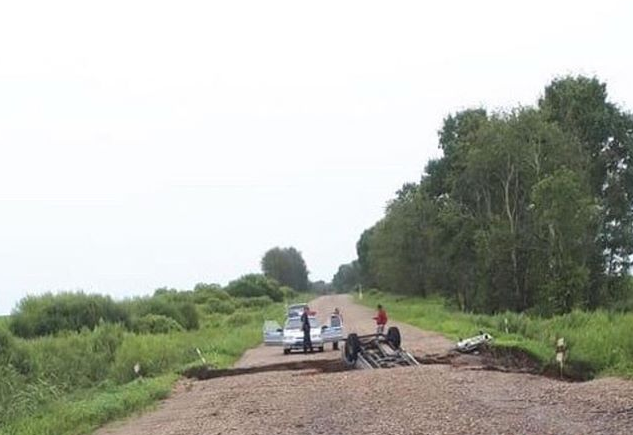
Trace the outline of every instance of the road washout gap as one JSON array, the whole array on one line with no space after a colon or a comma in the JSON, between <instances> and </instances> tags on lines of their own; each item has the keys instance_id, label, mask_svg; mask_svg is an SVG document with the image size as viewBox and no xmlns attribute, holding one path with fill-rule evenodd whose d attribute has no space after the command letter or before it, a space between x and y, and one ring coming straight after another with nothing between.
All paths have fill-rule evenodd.
<instances>
[{"instance_id":1,"label":"road washout gap","mask_svg":"<svg viewBox=\"0 0 633 435\"><path fill-rule=\"evenodd\" d=\"M538 375L561 381L572 382L585 381L589 379L584 372L567 371L561 378L559 371L552 367L543 367L540 361L524 350L516 347L489 346L481 349L475 353L465 354L455 351L451 351L440 354L428 354L421 356L414 355L415 359L422 365L447 365L460 370L475 370L495 371L507 373ZM246 375L267 372L294 371L305 371L311 374L321 374L334 373L351 370L340 357L339 359L317 359L292 361L247 367L216 369L207 365L200 365L187 368L182 373L186 378L204 380L216 378Z\"/></svg>"},{"instance_id":2,"label":"road washout gap","mask_svg":"<svg viewBox=\"0 0 633 435\"><path fill-rule=\"evenodd\" d=\"M202 365L190 367L184 370L182 374L188 378L195 378L199 380L213 379L214 378L236 376L268 372L291 371L310 371L320 373L331 373L344 371L348 369L343 361L339 359L330 360L324 359L319 359L315 360L291 361L284 363L279 363L249 367L232 368L224 369L215 369L206 365Z\"/></svg>"}]
</instances>

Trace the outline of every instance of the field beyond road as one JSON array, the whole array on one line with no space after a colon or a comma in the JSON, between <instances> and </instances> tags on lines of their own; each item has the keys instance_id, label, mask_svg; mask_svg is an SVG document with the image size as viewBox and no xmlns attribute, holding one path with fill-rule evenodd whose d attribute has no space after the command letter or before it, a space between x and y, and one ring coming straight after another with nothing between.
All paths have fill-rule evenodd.
<instances>
[{"instance_id":1,"label":"field beyond road","mask_svg":"<svg viewBox=\"0 0 633 435\"><path fill-rule=\"evenodd\" d=\"M633 382L615 378L607 378L581 383L569 383L534 375L483 370L468 366L441 364L388 370L319 372L310 369L266 371L266 366L295 361L336 361L341 355L329 348L321 354L283 356L280 348L261 346L247 352L237 365L255 368L254 373L199 381L186 380L180 383L170 398L161 403L158 409L131 420L111 425L98 431L96 435L137 435L150 433L154 435L251 434L506 434L570 435L589 434L633 434ZM327 296L315 299L313 306L320 315L326 315L335 307L341 308L347 332L371 332L373 310L354 304L349 296ZM404 347L419 356L447 352L452 343L440 335L395 322L389 322L401 328Z\"/></svg>"}]
</instances>

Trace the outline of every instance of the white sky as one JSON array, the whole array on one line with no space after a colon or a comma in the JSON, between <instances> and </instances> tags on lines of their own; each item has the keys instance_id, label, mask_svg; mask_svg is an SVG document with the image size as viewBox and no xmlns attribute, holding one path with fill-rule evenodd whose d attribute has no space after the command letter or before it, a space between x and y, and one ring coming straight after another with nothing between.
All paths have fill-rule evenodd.
<instances>
[{"instance_id":1,"label":"white sky","mask_svg":"<svg viewBox=\"0 0 633 435\"><path fill-rule=\"evenodd\" d=\"M630 109L633 105L633 1L522 1L373 2L369 1L199 1L7 1L0 2L0 313L7 313L25 294L70 289L104 292L118 297L147 293L162 285L189 289L198 281L225 283L241 274L258 270L260 257L269 247L293 245L303 252L313 279L329 280L340 264L355 258L355 243L361 232L381 217L385 203L405 181L418 181L427 159L438 155L436 133L447 113L482 104L490 108L533 104L549 79L567 73L595 74L607 81L612 99Z\"/></svg>"}]
</instances>

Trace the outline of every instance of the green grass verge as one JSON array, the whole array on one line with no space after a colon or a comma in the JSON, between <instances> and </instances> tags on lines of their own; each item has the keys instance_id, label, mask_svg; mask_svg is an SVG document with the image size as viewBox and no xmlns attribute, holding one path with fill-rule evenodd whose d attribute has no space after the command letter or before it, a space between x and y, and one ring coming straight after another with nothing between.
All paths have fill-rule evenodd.
<instances>
[{"instance_id":1,"label":"green grass verge","mask_svg":"<svg viewBox=\"0 0 633 435\"><path fill-rule=\"evenodd\" d=\"M493 315L480 315L461 312L450 307L442 299L413 297L385 294L371 289L363 295L362 304L372 307L379 303L383 304L391 318L425 329L439 332L451 339L470 336L484 330L494 336L496 346L518 348L527 352L539 361L544 369L554 364L556 339L563 337L568 345L568 350L566 371L570 376L589 378L596 376L613 375L633 379L633 314L602 311L589 312L575 311L564 315L547 318L536 317L510 312Z\"/></svg>"},{"instance_id":2,"label":"green grass verge","mask_svg":"<svg viewBox=\"0 0 633 435\"><path fill-rule=\"evenodd\" d=\"M3 403L11 408L0 411L0 417L4 414L4 422L0 419L0 435L81 435L90 433L107 422L125 417L148 407L168 395L180 371L185 367L200 361L196 347L211 366L219 368L229 367L240 358L244 351L259 344L262 338L261 329L264 320L271 319L282 321L286 305L277 303L262 307L242 308L231 314L204 315L201 328L197 330L172 332L168 334L137 334L123 331L114 325L95 331L85 331L26 340L14 339L14 346L25 356L24 360L34 374L33 379L25 377L12 370L0 374L0 395L7 394ZM139 363L143 378L138 380L133 367ZM301 295L302 299L312 296Z\"/></svg>"},{"instance_id":3,"label":"green grass verge","mask_svg":"<svg viewBox=\"0 0 633 435\"><path fill-rule=\"evenodd\" d=\"M98 389L85 391L78 395L84 397L70 397L49 404L27 418L22 418L10 423L4 428L0 429L0 433L10 435L18 434L23 435L57 435L61 434L78 435L90 433L107 422L116 419L125 417L135 412L151 407L155 402L168 396L174 382L178 378L176 374L171 373L154 378L136 380L124 385L107 387L103 389Z\"/></svg>"}]
</instances>

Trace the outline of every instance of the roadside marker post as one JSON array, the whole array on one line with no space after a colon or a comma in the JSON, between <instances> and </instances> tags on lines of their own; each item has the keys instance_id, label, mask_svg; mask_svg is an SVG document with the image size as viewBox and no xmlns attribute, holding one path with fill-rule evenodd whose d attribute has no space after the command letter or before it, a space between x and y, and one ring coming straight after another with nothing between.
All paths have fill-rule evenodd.
<instances>
[{"instance_id":1,"label":"roadside marker post","mask_svg":"<svg viewBox=\"0 0 633 435\"><path fill-rule=\"evenodd\" d=\"M202 363L206 365L207 363L207 362L202 353L200 349L198 348L196 348L196 351L202 362Z\"/></svg>"},{"instance_id":2,"label":"roadside marker post","mask_svg":"<svg viewBox=\"0 0 633 435\"><path fill-rule=\"evenodd\" d=\"M560 375L561 379L563 377L564 363L565 362L566 346L565 341L563 337L562 337L557 340L556 347L556 361L557 361L559 365Z\"/></svg>"}]
</instances>

